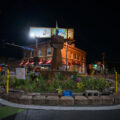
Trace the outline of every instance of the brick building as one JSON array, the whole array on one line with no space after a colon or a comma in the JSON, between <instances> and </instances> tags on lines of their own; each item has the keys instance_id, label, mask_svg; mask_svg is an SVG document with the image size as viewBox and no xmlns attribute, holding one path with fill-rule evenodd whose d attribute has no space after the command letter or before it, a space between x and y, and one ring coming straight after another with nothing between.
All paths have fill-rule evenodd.
<instances>
[{"instance_id":1,"label":"brick building","mask_svg":"<svg viewBox=\"0 0 120 120\"><path fill-rule=\"evenodd\" d=\"M86 52L82 50L75 47L75 44L71 44L73 45L68 45L68 50L67 54L68 52L67 59L67 69L70 70L76 69L76 70L84 73L85 71L86 73ZM47 67L46 68L50 69L52 58L53 53L53 49L50 44L50 41L46 41L48 42L42 42L38 44L37 55L39 58L39 65L43 68ZM25 61L20 64L23 65L21 64L25 65L34 65L33 58L36 55L36 51L33 50L33 51L24 50L24 57L23 60ZM65 70L66 66L66 43L64 43L64 46L62 50L61 51L62 61L62 65L61 69ZM35 49L35 45L31 46L30 47L34 49Z\"/></svg>"}]
</instances>

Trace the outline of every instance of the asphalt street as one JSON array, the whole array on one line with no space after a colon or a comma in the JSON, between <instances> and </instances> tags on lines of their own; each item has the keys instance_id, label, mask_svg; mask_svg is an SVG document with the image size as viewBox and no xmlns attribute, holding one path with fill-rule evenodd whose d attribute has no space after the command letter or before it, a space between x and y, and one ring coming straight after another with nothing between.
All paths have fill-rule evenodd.
<instances>
[{"instance_id":1,"label":"asphalt street","mask_svg":"<svg viewBox=\"0 0 120 120\"><path fill-rule=\"evenodd\" d=\"M17 114L4 119L1 120L120 120L120 110L116 110L100 111L63 111L47 110L26 110Z\"/></svg>"}]
</instances>

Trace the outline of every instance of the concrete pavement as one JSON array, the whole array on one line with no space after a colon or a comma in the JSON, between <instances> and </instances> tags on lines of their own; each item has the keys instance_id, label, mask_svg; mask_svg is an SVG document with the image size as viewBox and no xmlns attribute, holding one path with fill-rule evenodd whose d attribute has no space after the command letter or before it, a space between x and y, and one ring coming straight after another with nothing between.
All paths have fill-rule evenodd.
<instances>
[{"instance_id":1,"label":"concrete pavement","mask_svg":"<svg viewBox=\"0 0 120 120\"><path fill-rule=\"evenodd\" d=\"M17 114L4 119L2 120L120 120L120 110L116 110L102 111L94 111L96 110L92 111L62 111L46 110L26 110L23 112L21 112Z\"/></svg>"},{"instance_id":2,"label":"concrete pavement","mask_svg":"<svg viewBox=\"0 0 120 120\"><path fill-rule=\"evenodd\" d=\"M92 110L90 111L99 110L97 111L104 110L120 110L120 105L116 105L106 106L95 106L97 107L93 106L87 107L89 106L82 107L78 107L72 106L74 107L69 107L55 106L42 106L32 105L28 105L18 104L6 101L7 100L0 99L0 104L12 107L22 108L29 109L44 110L61 110L59 111L63 110L66 111L77 110L75 111L79 110L84 111Z\"/></svg>"}]
</instances>

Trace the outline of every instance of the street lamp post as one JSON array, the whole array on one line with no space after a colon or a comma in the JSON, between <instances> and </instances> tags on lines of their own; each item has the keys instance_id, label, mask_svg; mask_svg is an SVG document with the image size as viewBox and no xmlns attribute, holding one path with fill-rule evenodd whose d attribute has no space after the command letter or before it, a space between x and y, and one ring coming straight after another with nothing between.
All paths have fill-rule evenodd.
<instances>
[{"instance_id":1,"label":"street lamp post","mask_svg":"<svg viewBox=\"0 0 120 120\"><path fill-rule=\"evenodd\" d=\"M30 37L35 39L36 41L36 57L38 57L37 52L38 46L38 42L37 38L34 33L30 33Z\"/></svg>"},{"instance_id":2,"label":"street lamp post","mask_svg":"<svg viewBox=\"0 0 120 120\"><path fill-rule=\"evenodd\" d=\"M37 53L38 45L38 40L34 33L30 33L30 37L35 39L36 40L36 44L35 55L34 59L35 65L35 66L38 65L38 51Z\"/></svg>"},{"instance_id":3,"label":"street lamp post","mask_svg":"<svg viewBox=\"0 0 120 120\"><path fill-rule=\"evenodd\" d=\"M38 41L36 37L35 36L36 44L36 57L38 57L37 48L38 50Z\"/></svg>"}]
</instances>

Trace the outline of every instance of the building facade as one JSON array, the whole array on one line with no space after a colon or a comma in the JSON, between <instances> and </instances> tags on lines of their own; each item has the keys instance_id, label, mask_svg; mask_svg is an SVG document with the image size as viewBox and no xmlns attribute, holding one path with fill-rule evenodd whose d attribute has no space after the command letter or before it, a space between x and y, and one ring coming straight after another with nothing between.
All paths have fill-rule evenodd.
<instances>
[{"instance_id":1,"label":"building facade","mask_svg":"<svg viewBox=\"0 0 120 120\"><path fill-rule=\"evenodd\" d=\"M64 46L62 50L61 51L62 61L62 65L61 69L64 70L65 70L67 66L67 71L68 70L71 71L75 69L80 72L85 73L86 71L86 52L82 50L75 47L75 44L72 44L67 46L66 42L65 44L64 42ZM48 67L50 69L53 53L53 49L50 44L50 41L46 41L48 42L43 42L38 44L37 53L38 58L39 56L39 65L43 67ZM29 65L33 65L34 63L33 59L36 54L36 50L30 51L26 50L25 49L23 53L24 55L24 59L23 57L24 63L23 62L20 64ZM29 47L35 49L36 49L35 45L31 46ZM67 52L67 55L66 54ZM66 58L67 57L67 60ZM67 65L66 64L67 62Z\"/></svg>"}]
</instances>

